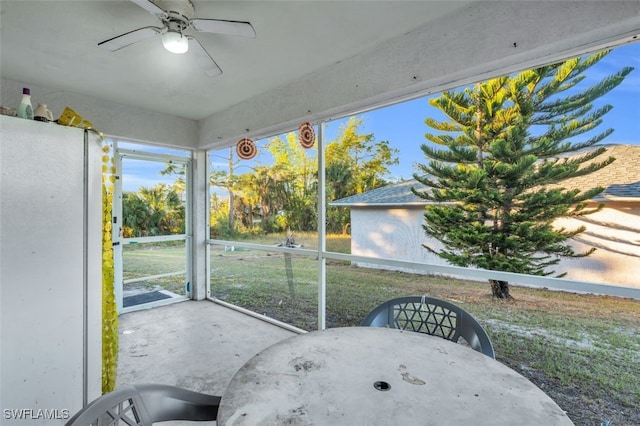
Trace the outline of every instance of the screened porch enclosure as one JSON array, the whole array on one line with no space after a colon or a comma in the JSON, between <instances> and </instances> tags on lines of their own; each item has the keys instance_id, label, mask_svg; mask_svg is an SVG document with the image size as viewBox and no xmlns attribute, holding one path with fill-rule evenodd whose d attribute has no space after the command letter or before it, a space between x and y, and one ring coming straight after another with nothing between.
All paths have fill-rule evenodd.
<instances>
[{"instance_id":1,"label":"screened porch enclosure","mask_svg":"<svg viewBox=\"0 0 640 426\"><path fill-rule=\"evenodd\" d=\"M425 248L424 215L426 202L410 192L415 180L393 181L394 177L387 171L383 176L391 180L380 186L366 186L367 182L356 174L366 167L348 160L374 155L352 141L360 138L373 147L379 142L364 131L358 132L357 116L314 123L316 138L313 144L302 144L300 129L254 141L251 155L244 157L238 147L208 151L206 174L209 178L206 227L208 256L207 296L304 330L311 330L350 325L377 302L399 295L422 294L428 291L430 281L454 280L481 294L488 292L488 280L503 280L515 286L527 286L579 293L591 293L640 299L640 285L607 281L603 275L625 262L635 266L638 256L637 248L630 240L623 251L612 248L611 255L616 257L612 266L605 268L599 258L589 275L583 274L576 278L555 278L551 268L548 277L453 266ZM603 169L604 181L598 176L597 185L607 188L633 186L634 174L607 173L608 169ZM615 169L635 168L640 152L631 145L612 145L611 152L633 153L621 156ZM624 239L638 229L633 222L635 206L617 226L625 230ZM390 119L383 112L398 105L374 110L376 120ZM409 158L415 163L429 161L411 152ZM389 209L386 215L374 215L375 209ZM394 200L396 185L405 191ZM394 276L407 282L394 287ZM350 193L345 189L354 182L359 186ZM599 233L606 234L606 224L600 223ZM577 263L576 269L589 267L584 263ZM350 151L339 144L358 147ZM339 121L344 133L336 132ZM628 199L629 206L640 199ZM591 280L578 279L587 275Z\"/></svg>"},{"instance_id":2,"label":"screened porch enclosure","mask_svg":"<svg viewBox=\"0 0 640 426\"><path fill-rule=\"evenodd\" d=\"M462 283L442 289L426 280L434 273L486 280L484 272L442 268L428 264L412 265L425 273L408 275L376 268L356 267L355 263L397 267L403 262L357 256L332 246L327 238L324 201L316 205L316 244L306 243L301 248L273 247L274 241L244 241L211 233L208 150L232 148L242 138L258 139L287 132L308 121L314 125L492 77L637 40L640 29L640 11L637 1L548 2L474 0L459 2L319 2L198 2L199 16L249 20L256 26L256 40L204 40L225 72L214 80L190 61L164 63L172 58L158 39L116 52L104 52L96 43L117 33L114 23L124 31L140 27L146 13L138 6L144 2L118 2L117 8L102 2L37 2L7 1L2 3L2 105L18 105L23 87L30 88L35 103L46 103L55 114L71 106L105 134L163 147L177 147L189 151L191 187L185 197L187 227L163 241L145 240L151 235L135 234L128 244L114 240L121 257L142 258L145 251L160 258L165 250L171 260L142 263L140 268L119 267L118 301L123 299L125 272L128 286L177 293L183 302L121 315L122 319L139 314L141 322L120 330L123 336L134 337L130 347L120 349L123 369L131 359L141 363L131 369L145 374L128 376L137 381L171 380L177 384L222 394L227 381L213 377L209 383L197 382L203 370L232 372L239 364L218 362L216 349L229 341L260 342L263 347L288 336L265 331L239 314L228 327L219 327L220 312L202 312L209 322L188 311L193 306L220 307L211 301L225 300L256 310L245 312L262 319L275 318L278 331L293 327L323 328L358 324L363 313L387 296L428 291L466 305L504 345L521 326L495 306L479 309L471 305L479 293ZM100 393L100 360L100 311L86 300L99 301L100 276L70 297L58 297L60 310L52 309L51 288L67 288L64 278L50 284L46 276L39 281L45 290L21 297L26 288L21 277L6 282L2 279L2 347L3 395L13 395L11 407L78 409ZM620 290L615 297L604 297L591 307L609 312L611 336L600 341L621 350L601 365L637 365L637 340L627 340L623 320L635 325L625 310L636 293ZM561 282L548 278L503 275L507 279L527 285L558 286L570 291L584 291L583 283ZM50 253L62 255L54 270L59 272L80 259L101 260L89 251L64 257L57 240ZM46 165L28 171L25 182L46 191ZM228 349L226 362L246 359L261 347L236 346ZM84 340L82 349L50 341L57 333ZM563 322L563 307L572 307L571 295L554 307L553 322ZM65 185L43 197L54 195L58 201L81 192ZM82 330L56 327L72 315L83 320ZM142 330L158 332L152 343L136 341ZM548 300L560 293L545 292L537 299L523 289L524 300ZM246 224L259 223L262 210L250 210ZM25 241L19 236L3 245L2 255L13 253L12 241ZM530 348L525 340L523 352L539 356L542 344ZM622 381L639 376L635 370L621 372ZM43 133L63 126L36 123ZM257 258L255 269L249 260L232 257L252 254ZM319 149L318 170L324 170L321 136ZM49 235L37 239L47 251L51 240ZM324 200L325 185L319 175L319 200ZM564 346L560 355L578 352L574 346ZM87 321L91 321L91 346L87 345ZM10 143L3 128L2 153ZM595 284L586 291L601 293L605 290ZM617 389L621 382L608 383L602 389ZM30 226L27 216L17 219L21 226ZM396 286L388 285L400 276L407 278ZM348 22L368 22L376 25L343 25ZM64 208L47 216L59 219ZM99 210L101 203L92 201L89 208ZM70 234L59 235L64 247ZM605 420L594 416L588 424ZM167 351L169 340L177 351ZM26 373L38 380L23 380ZM178 314L172 308L188 307ZM280 233L275 243L287 238Z\"/></svg>"}]
</instances>

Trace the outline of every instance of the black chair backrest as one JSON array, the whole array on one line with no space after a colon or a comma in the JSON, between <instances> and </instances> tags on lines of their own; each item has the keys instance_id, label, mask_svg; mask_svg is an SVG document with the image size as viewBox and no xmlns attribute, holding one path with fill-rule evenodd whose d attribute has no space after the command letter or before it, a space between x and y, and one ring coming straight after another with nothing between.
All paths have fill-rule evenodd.
<instances>
[{"instance_id":1,"label":"black chair backrest","mask_svg":"<svg viewBox=\"0 0 640 426\"><path fill-rule=\"evenodd\" d=\"M362 322L362 326L385 327L402 329L441 337L459 343L467 343L471 348L495 359L495 354L490 340L485 330L472 315L452 303L439 299L423 296L410 296L389 300L376 307ZM462 337L464 342L459 341Z\"/></svg>"}]
</instances>

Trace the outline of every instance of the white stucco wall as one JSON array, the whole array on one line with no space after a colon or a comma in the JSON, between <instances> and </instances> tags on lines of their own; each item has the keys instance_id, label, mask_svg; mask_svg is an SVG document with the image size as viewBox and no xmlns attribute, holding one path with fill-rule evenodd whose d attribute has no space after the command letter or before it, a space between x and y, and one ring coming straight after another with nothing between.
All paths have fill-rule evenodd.
<instances>
[{"instance_id":1,"label":"white stucco wall","mask_svg":"<svg viewBox=\"0 0 640 426\"><path fill-rule=\"evenodd\" d=\"M93 124L95 128L107 135L121 137L133 141L140 141L181 148L195 149L198 138L198 125L196 121L108 101L67 91L63 91L40 86L27 82L18 81L2 78L0 86L0 105L17 107L20 101L23 86L31 89L33 109L40 103L46 104L52 112L55 120L59 117L67 105Z\"/></svg>"},{"instance_id":2,"label":"white stucco wall","mask_svg":"<svg viewBox=\"0 0 640 426\"><path fill-rule=\"evenodd\" d=\"M573 244L577 251L583 251L591 247L598 248L593 254L585 258L563 259L554 270L558 273L568 273L564 278L588 282L640 287L640 207L634 204L612 205L595 214L579 219L565 219L557 221L557 225L569 228L584 225L588 228ZM352 234L351 249L353 255L409 261L447 266L447 262L423 248L422 244L428 243L436 248L440 245L427 238L422 228L423 218L423 206L403 208L351 208L351 230ZM356 263L360 266L375 267L370 264ZM390 267L375 265L376 268L391 269ZM417 272L401 268L404 272Z\"/></svg>"},{"instance_id":3,"label":"white stucco wall","mask_svg":"<svg viewBox=\"0 0 640 426\"><path fill-rule=\"evenodd\" d=\"M421 245L427 242L427 237L422 229L423 215L424 209L421 205L407 208L365 208L351 207L351 254L358 256L365 256L379 258L384 258L442 265L449 265L446 261L430 253ZM383 269L392 269L383 265L375 265L375 267ZM404 268L399 269L406 272L416 272L415 270ZM360 266L374 266L362 263L356 263ZM429 240L430 245L435 241Z\"/></svg>"},{"instance_id":4,"label":"white stucco wall","mask_svg":"<svg viewBox=\"0 0 640 426\"><path fill-rule=\"evenodd\" d=\"M563 259L555 270L559 273L567 271L567 278L578 280L640 287L640 219L640 206L629 203L613 205L598 212L582 218L557 220L554 224L571 229L584 225L588 229L571 243L577 252L583 252L594 246L597 250L588 257L572 259Z\"/></svg>"}]
</instances>

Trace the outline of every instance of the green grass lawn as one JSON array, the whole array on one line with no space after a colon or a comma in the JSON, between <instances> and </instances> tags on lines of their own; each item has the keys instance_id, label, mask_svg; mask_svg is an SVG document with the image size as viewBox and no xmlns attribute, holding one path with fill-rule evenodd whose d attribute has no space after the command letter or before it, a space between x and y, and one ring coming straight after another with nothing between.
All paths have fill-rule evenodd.
<instances>
[{"instance_id":1,"label":"green grass lawn","mask_svg":"<svg viewBox=\"0 0 640 426\"><path fill-rule=\"evenodd\" d=\"M123 277L125 281L149 276L167 274L186 270L186 260L184 242L167 242L165 243L149 243L129 245L124 246L123 255ZM186 295L185 285L186 273L174 276L153 278L148 280L125 284L123 290L143 289L148 291L163 289L181 295Z\"/></svg>"},{"instance_id":2,"label":"green grass lawn","mask_svg":"<svg viewBox=\"0 0 640 426\"><path fill-rule=\"evenodd\" d=\"M238 241L246 243L259 244L270 246L285 242L287 238L287 234L252 235L244 236ZM332 234L328 236L326 243L327 250L340 253L350 253L350 249L351 240L350 235ZM297 232L292 235L296 244L300 244L305 249L318 249L318 237L317 233L305 232Z\"/></svg>"}]
</instances>

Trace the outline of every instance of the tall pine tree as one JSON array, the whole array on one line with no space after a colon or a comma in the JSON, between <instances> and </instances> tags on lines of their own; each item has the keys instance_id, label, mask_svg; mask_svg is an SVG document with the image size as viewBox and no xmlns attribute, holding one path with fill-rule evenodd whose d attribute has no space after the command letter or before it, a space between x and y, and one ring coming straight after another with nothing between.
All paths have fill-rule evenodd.
<instances>
[{"instance_id":1,"label":"tall pine tree","mask_svg":"<svg viewBox=\"0 0 640 426\"><path fill-rule=\"evenodd\" d=\"M628 67L584 90L575 87L585 78L585 71L606 56L607 51L482 82L460 91L448 91L429 102L449 118L443 121L427 118L424 123L439 132L424 135L433 145L422 144L422 150L429 161L420 165L414 177L429 188L425 191L413 191L419 196L434 203L426 208L423 227L427 235L441 242L443 248L425 247L454 265L536 275L548 275L555 272L550 269L564 257L580 257L589 255L594 249L577 254L567 241L584 231L583 227L575 229L560 229L553 226L554 219L565 216L585 215L599 210L602 206L589 208L585 202L604 190L599 187L582 191L562 189L562 181L593 172L610 164L614 159L604 155L605 148L594 146L614 131L610 128L600 133L589 132L602 123L602 117L613 108L609 105L594 109L592 102L619 85L632 69ZM508 281L490 280L493 295L500 298L510 298ZM571 140L580 135L591 137L580 141Z\"/></svg>"}]
</instances>

